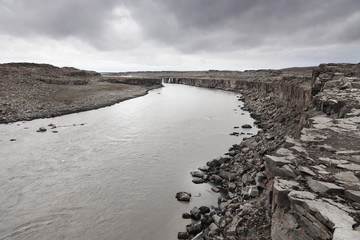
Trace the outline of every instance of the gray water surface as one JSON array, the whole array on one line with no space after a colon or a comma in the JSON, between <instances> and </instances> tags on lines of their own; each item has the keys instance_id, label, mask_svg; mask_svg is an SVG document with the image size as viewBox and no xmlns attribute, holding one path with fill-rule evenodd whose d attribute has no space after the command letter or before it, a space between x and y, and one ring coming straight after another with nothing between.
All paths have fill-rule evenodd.
<instances>
[{"instance_id":1,"label":"gray water surface","mask_svg":"<svg viewBox=\"0 0 360 240\"><path fill-rule=\"evenodd\" d=\"M162 240L177 239L177 231L185 231L185 225L190 222L181 218L182 212L189 212L193 206L216 205L218 194L212 192L208 184L195 185L191 181L190 172L205 164L210 160L224 154L231 145L241 141L241 137L229 136L236 126L253 122L248 113L240 111L236 93L178 85L165 84L164 88L151 91L148 95L101 109L49 119L43 119L0 126L0 239L119 239L124 240L133 239ZM175 195L177 191L190 191L193 196L190 203L176 202ZM35 132L41 126L46 126L49 130L44 133ZM58 133L53 133L48 124L56 124ZM256 133L256 128L240 130L247 133Z\"/></svg>"}]
</instances>

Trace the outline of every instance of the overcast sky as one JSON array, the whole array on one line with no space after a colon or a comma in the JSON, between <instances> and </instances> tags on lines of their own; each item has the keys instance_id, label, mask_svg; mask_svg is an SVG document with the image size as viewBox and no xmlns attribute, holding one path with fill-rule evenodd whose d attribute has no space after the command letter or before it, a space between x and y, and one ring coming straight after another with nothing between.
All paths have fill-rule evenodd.
<instances>
[{"instance_id":1,"label":"overcast sky","mask_svg":"<svg viewBox=\"0 0 360 240\"><path fill-rule=\"evenodd\" d=\"M48 63L60 66L73 66L79 68L103 71L158 70L202 70L213 69L236 70L267 68L279 68L295 66L309 66L329 62L360 62L360 0L55 0L0 0L0 62L29 62Z\"/></svg>"}]
</instances>

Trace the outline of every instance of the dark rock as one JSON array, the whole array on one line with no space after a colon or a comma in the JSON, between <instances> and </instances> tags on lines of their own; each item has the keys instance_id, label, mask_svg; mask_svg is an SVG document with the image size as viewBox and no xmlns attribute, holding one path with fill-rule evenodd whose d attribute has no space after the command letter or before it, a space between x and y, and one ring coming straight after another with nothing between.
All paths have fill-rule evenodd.
<instances>
[{"instance_id":1,"label":"dark rock","mask_svg":"<svg viewBox=\"0 0 360 240\"><path fill-rule=\"evenodd\" d=\"M198 222L195 222L190 224L186 226L186 229L189 234L195 235L201 232L202 230L202 224L199 220Z\"/></svg>"},{"instance_id":2,"label":"dark rock","mask_svg":"<svg viewBox=\"0 0 360 240\"><path fill-rule=\"evenodd\" d=\"M201 218L201 212L199 208L195 207L190 211L191 217L195 220L200 220Z\"/></svg>"},{"instance_id":3,"label":"dark rock","mask_svg":"<svg viewBox=\"0 0 360 240\"><path fill-rule=\"evenodd\" d=\"M192 177L201 178L203 178L205 174L202 172L198 171L195 171L191 172Z\"/></svg>"},{"instance_id":4,"label":"dark rock","mask_svg":"<svg viewBox=\"0 0 360 240\"><path fill-rule=\"evenodd\" d=\"M48 130L46 128L42 127L41 127L36 131L39 132L46 132Z\"/></svg>"},{"instance_id":5,"label":"dark rock","mask_svg":"<svg viewBox=\"0 0 360 240\"><path fill-rule=\"evenodd\" d=\"M201 206L199 209L201 214L211 213L210 212L210 208L206 206Z\"/></svg>"},{"instance_id":6,"label":"dark rock","mask_svg":"<svg viewBox=\"0 0 360 240\"><path fill-rule=\"evenodd\" d=\"M10 139L11 142L16 141L16 139Z\"/></svg>"},{"instance_id":7,"label":"dark rock","mask_svg":"<svg viewBox=\"0 0 360 240\"><path fill-rule=\"evenodd\" d=\"M248 128L249 129L253 127L249 124L245 124L241 126L243 127L241 128Z\"/></svg>"},{"instance_id":8,"label":"dark rock","mask_svg":"<svg viewBox=\"0 0 360 240\"><path fill-rule=\"evenodd\" d=\"M189 239L189 235L188 232L178 232L178 239Z\"/></svg>"},{"instance_id":9,"label":"dark rock","mask_svg":"<svg viewBox=\"0 0 360 240\"><path fill-rule=\"evenodd\" d=\"M233 150L231 151L230 152L229 150L228 155L234 157L236 154L237 153Z\"/></svg>"},{"instance_id":10,"label":"dark rock","mask_svg":"<svg viewBox=\"0 0 360 240\"><path fill-rule=\"evenodd\" d=\"M209 225L213 223L213 220L211 216L207 215L205 215L201 220L201 221L203 228L205 228L209 226Z\"/></svg>"},{"instance_id":11,"label":"dark rock","mask_svg":"<svg viewBox=\"0 0 360 240\"><path fill-rule=\"evenodd\" d=\"M192 182L196 184L201 184L205 182L206 181L202 178L193 178Z\"/></svg>"},{"instance_id":12,"label":"dark rock","mask_svg":"<svg viewBox=\"0 0 360 240\"><path fill-rule=\"evenodd\" d=\"M190 200L191 194L186 192L178 192L176 195L176 199L179 201L184 201L189 202Z\"/></svg>"},{"instance_id":13,"label":"dark rock","mask_svg":"<svg viewBox=\"0 0 360 240\"><path fill-rule=\"evenodd\" d=\"M197 168L201 171L206 172L209 170L209 166L205 166Z\"/></svg>"},{"instance_id":14,"label":"dark rock","mask_svg":"<svg viewBox=\"0 0 360 240\"><path fill-rule=\"evenodd\" d=\"M187 213L183 213L182 216L182 218L186 219L190 219L191 218L191 214Z\"/></svg>"}]
</instances>

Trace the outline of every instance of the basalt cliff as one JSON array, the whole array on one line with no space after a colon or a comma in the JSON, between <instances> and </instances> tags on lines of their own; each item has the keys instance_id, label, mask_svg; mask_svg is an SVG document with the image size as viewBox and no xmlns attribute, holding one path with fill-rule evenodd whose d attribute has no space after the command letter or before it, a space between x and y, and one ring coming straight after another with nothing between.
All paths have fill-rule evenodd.
<instances>
[{"instance_id":1,"label":"basalt cliff","mask_svg":"<svg viewBox=\"0 0 360 240\"><path fill-rule=\"evenodd\" d=\"M250 111L261 129L257 135L246 139L238 145L232 146L226 156L210 161L197 172L192 173L195 183L208 182L214 185L213 189L224 193L219 199L219 208L207 213L202 213L200 218L193 215L200 209L193 209L189 215L194 220L178 235L178 239L273 239L277 240L300 239L322 239L351 240L360 239L360 64L322 64L318 67L307 69L264 70L239 72L230 76L229 73L213 72L213 76L180 77L170 75L164 78L165 82L183 84L201 87L223 89L241 93L240 101L244 101L243 108Z\"/></svg>"}]
</instances>

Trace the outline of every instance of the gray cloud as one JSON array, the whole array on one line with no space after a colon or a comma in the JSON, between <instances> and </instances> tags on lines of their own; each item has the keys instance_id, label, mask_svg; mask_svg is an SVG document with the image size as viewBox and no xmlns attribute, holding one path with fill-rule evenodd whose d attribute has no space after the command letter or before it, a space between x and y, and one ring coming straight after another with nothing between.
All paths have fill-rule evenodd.
<instances>
[{"instance_id":1,"label":"gray cloud","mask_svg":"<svg viewBox=\"0 0 360 240\"><path fill-rule=\"evenodd\" d=\"M167 0L159 1L149 1L143 0L138 4L134 5L132 0L127 3L131 9L134 17L149 37L165 44L173 45L185 51L212 50L219 51L237 48L244 49L259 46L268 42L275 44L281 43L288 45L316 45L344 43L359 41L360 1L344 0L346 1L328 0L313 1L309 0L273 0L269 1L259 0L223 0L171 1ZM217 45L224 45L223 49Z\"/></svg>"},{"instance_id":2,"label":"gray cloud","mask_svg":"<svg viewBox=\"0 0 360 240\"><path fill-rule=\"evenodd\" d=\"M326 56L330 54L320 52L335 49L333 54L339 54L342 48L352 45L351 49L359 49L360 41L360 1L356 0L205 0L61 0L57 1L45 0L0 0L0 36L9 36L27 41L34 39L67 41L67 39L75 39L92 47L100 54L117 51L129 55L134 62L138 58L166 52L167 62L171 51L181 56L197 56L199 60L208 57L221 57L235 60L242 56L259 56L266 52L266 57L276 52L284 57L288 54L297 54L302 51L307 53L313 51L320 51L317 56ZM305 61L306 56L302 55L300 60ZM36 45L36 41L31 44Z\"/></svg>"}]
</instances>

